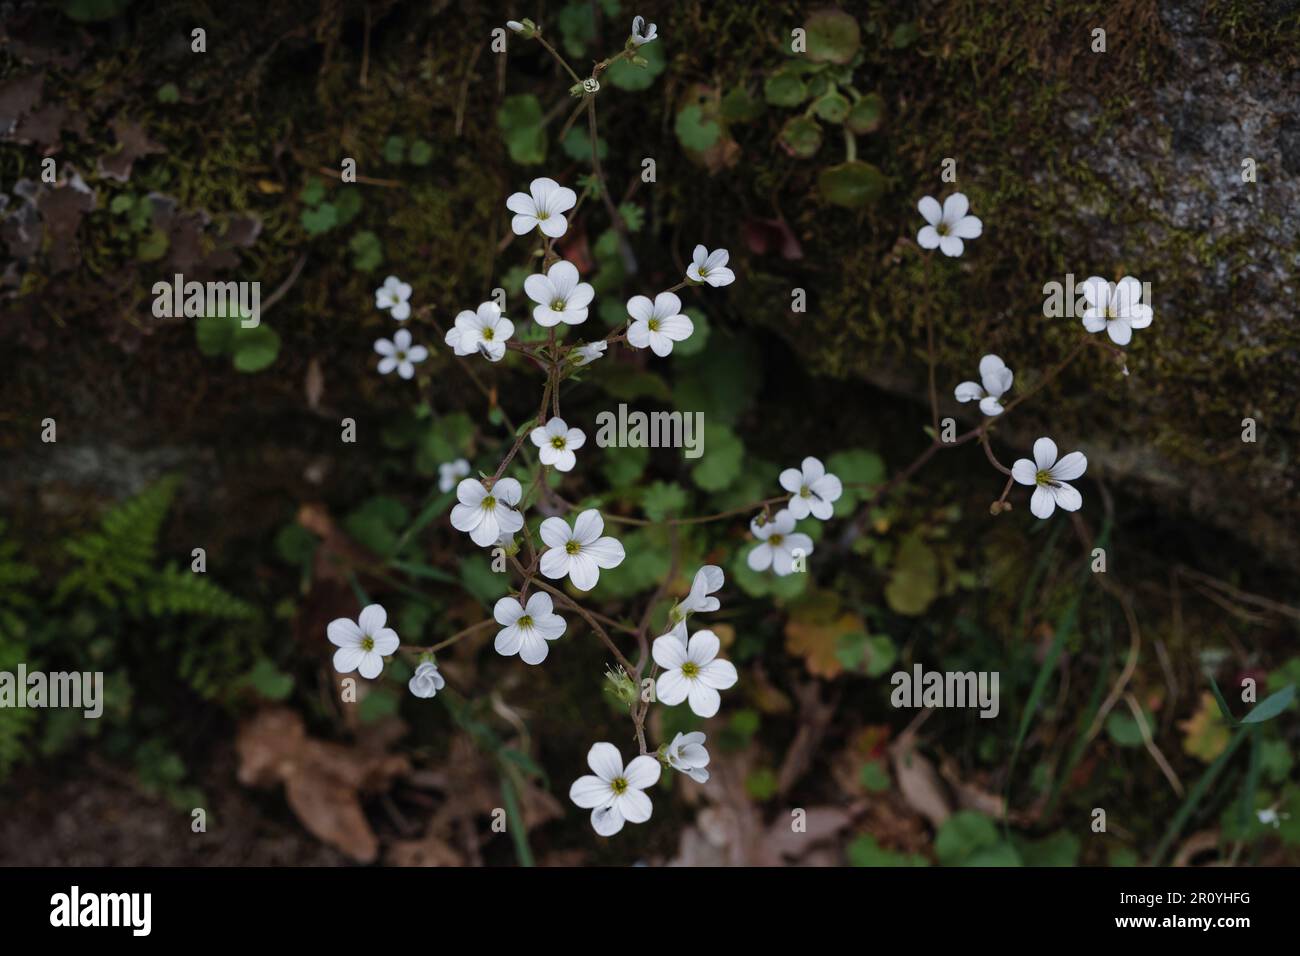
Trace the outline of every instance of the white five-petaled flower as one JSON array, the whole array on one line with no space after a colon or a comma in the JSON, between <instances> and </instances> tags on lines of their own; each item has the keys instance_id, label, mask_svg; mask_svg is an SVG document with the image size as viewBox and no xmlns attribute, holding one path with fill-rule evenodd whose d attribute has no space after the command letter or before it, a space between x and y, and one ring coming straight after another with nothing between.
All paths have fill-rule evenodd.
<instances>
[{"instance_id":1,"label":"white five-petaled flower","mask_svg":"<svg viewBox=\"0 0 1300 956\"><path fill-rule=\"evenodd\" d=\"M716 714L720 706L720 692L737 684L738 676L735 666L726 660L717 658L721 642L711 630L701 630L692 635L685 645L677 634L670 633L657 637L652 647L652 657L662 670L656 682L656 696L663 703L672 706L687 700L692 711L700 717L709 718Z\"/></svg>"},{"instance_id":2,"label":"white five-petaled flower","mask_svg":"<svg viewBox=\"0 0 1300 956\"><path fill-rule=\"evenodd\" d=\"M707 736L702 732L697 731L688 733L677 733L673 741L666 747L665 755L670 767L685 774L698 783L706 783L709 778L709 771L705 769L710 760L710 756L704 745Z\"/></svg>"},{"instance_id":3,"label":"white five-petaled flower","mask_svg":"<svg viewBox=\"0 0 1300 956\"><path fill-rule=\"evenodd\" d=\"M512 507L522 498L522 487L516 479L508 477L499 479L489 491L479 479L470 477L461 481L457 487L458 504L451 511L451 523L457 530L468 533L473 541L481 547L488 547L498 543L503 534L513 534L522 528L524 520L520 512Z\"/></svg>"},{"instance_id":4,"label":"white five-petaled flower","mask_svg":"<svg viewBox=\"0 0 1300 956\"><path fill-rule=\"evenodd\" d=\"M795 519L804 519L810 514L821 520L828 520L832 515L834 502L841 497L843 489L839 477L826 472L823 463L817 458L810 456L803 458L800 470L789 468L782 471L778 481L784 489L793 494L786 507Z\"/></svg>"},{"instance_id":5,"label":"white five-petaled flower","mask_svg":"<svg viewBox=\"0 0 1300 956\"><path fill-rule=\"evenodd\" d=\"M1123 347L1131 341L1133 329L1147 328L1153 322L1153 310L1151 305L1141 303L1143 291L1142 284L1135 277L1126 276L1117 283L1112 283L1101 277L1093 276L1084 281L1081 289L1088 306L1082 318L1082 323L1088 332L1095 333L1105 329L1113 342Z\"/></svg>"},{"instance_id":6,"label":"white five-petaled flower","mask_svg":"<svg viewBox=\"0 0 1300 956\"><path fill-rule=\"evenodd\" d=\"M1057 446L1050 438L1042 437L1036 441L1033 448L1034 460L1018 459L1012 467L1012 477L1020 484L1034 487L1030 505L1031 512L1040 519L1047 519L1058 505L1065 511L1077 511L1082 506L1081 494L1067 482L1083 475L1087 466L1087 459L1080 451L1073 452L1059 459Z\"/></svg>"},{"instance_id":7,"label":"white five-petaled flower","mask_svg":"<svg viewBox=\"0 0 1300 956\"><path fill-rule=\"evenodd\" d=\"M964 193L956 192L947 197L941 207L937 200L930 196L923 197L918 204L918 209L928 224L917 233L917 242L924 249L939 248L944 255L954 258L963 254L965 240L976 238L982 234L982 222L978 217L967 215L970 203Z\"/></svg>"},{"instance_id":8,"label":"white five-petaled flower","mask_svg":"<svg viewBox=\"0 0 1300 956\"><path fill-rule=\"evenodd\" d=\"M458 480L469 475L471 471L470 463L466 459L462 458L450 462L446 462L439 465L439 490L443 493L450 492L456 485Z\"/></svg>"},{"instance_id":9,"label":"white five-petaled flower","mask_svg":"<svg viewBox=\"0 0 1300 956\"><path fill-rule=\"evenodd\" d=\"M1012 387L1013 373L997 355L989 354L982 357L979 364L979 368L982 384L971 381L961 382L953 392L957 401L963 403L978 400L981 411L988 416L1000 415L1004 409L999 399Z\"/></svg>"},{"instance_id":10,"label":"white five-petaled flower","mask_svg":"<svg viewBox=\"0 0 1300 956\"><path fill-rule=\"evenodd\" d=\"M698 612L706 613L718 610L721 602L711 595L722 587L725 579L722 569L715 565L705 565L698 570L693 580L689 595L673 607L670 616L673 620L682 621L690 614Z\"/></svg>"},{"instance_id":11,"label":"white five-petaled flower","mask_svg":"<svg viewBox=\"0 0 1300 956\"><path fill-rule=\"evenodd\" d=\"M410 284L402 282L395 276L389 275L383 285L375 291L375 303L377 308L389 311L393 319L403 321L410 317L410 306L409 301L412 290Z\"/></svg>"},{"instance_id":12,"label":"white five-petaled flower","mask_svg":"<svg viewBox=\"0 0 1300 956\"><path fill-rule=\"evenodd\" d=\"M624 547L617 539L603 535L603 519L597 510L589 509L579 514L572 529L564 519L558 516L548 518L540 524L539 533L548 550L541 555L540 568L542 574L551 579L561 579L567 575L575 587L582 591L588 591L597 585L600 569L612 569L622 563L625 557Z\"/></svg>"},{"instance_id":13,"label":"white five-petaled flower","mask_svg":"<svg viewBox=\"0 0 1300 956\"><path fill-rule=\"evenodd\" d=\"M612 836L621 830L625 822L645 823L652 815L652 802L643 791L657 783L661 773L659 760L647 755L636 756L625 768L618 749L612 743L602 742L592 745L586 760L594 775L582 776L571 785L570 798L579 808L592 809L591 821L597 835Z\"/></svg>"},{"instance_id":14,"label":"white five-petaled flower","mask_svg":"<svg viewBox=\"0 0 1300 956\"><path fill-rule=\"evenodd\" d=\"M531 300L537 303L533 311L534 320L543 327L552 327L562 322L569 325L576 325L585 322L588 316L588 307L594 296L593 286L580 280L577 268L568 260L561 260L554 263L546 274L538 273L528 276L524 284L525 292Z\"/></svg>"},{"instance_id":15,"label":"white five-petaled flower","mask_svg":"<svg viewBox=\"0 0 1300 956\"><path fill-rule=\"evenodd\" d=\"M562 472L571 471L576 462L576 456L574 452L585 444L585 432L575 427L571 429L563 419L553 416L545 425L534 428L530 434L531 441L539 448L539 459L543 465L551 466Z\"/></svg>"},{"instance_id":16,"label":"white five-petaled flower","mask_svg":"<svg viewBox=\"0 0 1300 956\"><path fill-rule=\"evenodd\" d=\"M596 342L579 346L574 349L570 356L577 366L584 366L604 356L609 344L603 339Z\"/></svg>"},{"instance_id":17,"label":"white five-petaled flower","mask_svg":"<svg viewBox=\"0 0 1300 956\"><path fill-rule=\"evenodd\" d=\"M686 275L689 280L707 284L714 287L725 286L735 281L735 274L727 267L729 252L722 248L709 252L703 244L695 246L692 257L692 264L686 269Z\"/></svg>"},{"instance_id":18,"label":"white five-petaled flower","mask_svg":"<svg viewBox=\"0 0 1300 956\"><path fill-rule=\"evenodd\" d=\"M390 374L395 368L402 379L412 379L415 371L414 364L425 360L429 354L427 348L421 345L412 345L412 337L409 329L401 328L395 332L392 340L381 338L375 341L374 349L381 357L378 367L379 374Z\"/></svg>"},{"instance_id":19,"label":"white five-petaled flower","mask_svg":"<svg viewBox=\"0 0 1300 956\"><path fill-rule=\"evenodd\" d=\"M664 357L672 352L674 342L688 338L694 331L693 321L681 312L681 299L675 294L668 291L657 294L653 302L647 296L637 295L628 300L627 310L632 319L627 332L627 341L634 348L650 348L657 356Z\"/></svg>"},{"instance_id":20,"label":"white five-petaled flower","mask_svg":"<svg viewBox=\"0 0 1300 956\"><path fill-rule=\"evenodd\" d=\"M446 682L432 661L425 661L418 664L414 674L408 682L408 688L413 695L419 698L426 699L434 697L438 691L444 687Z\"/></svg>"},{"instance_id":21,"label":"white five-petaled flower","mask_svg":"<svg viewBox=\"0 0 1300 956\"><path fill-rule=\"evenodd\" d=\"M570 188L561 186L551 178L542 177L532 180L529 193L517 192L508 197L506 204L508 209L515 214L511 226L515 235L523 235L538 227L545 236L554 239L563 236L567 228L566 212L574 207L577 200L576 193Z\"/></svg>"},{"instance_id":22,"label":"white five-petaled flower","mask_svg":"<svg viewBox=\"0 0 1300 956\"><path fill-rule=\"evenodd\" d=\"M549 647L548 642L558 639L566 630L566 622L554 611L551 595L539 590L530 596L524 606L516 598L507 596L498 600L494 607L494 619L504 627L497 635L494 646L497 652L504 656L518 654L525 663L532 665L540 664L546 659Z\"/></svg>"},{"instance_id":23,"label":"white five-petaled flower","mask_svg":"<svg viewBox=\"0 0 1300 956\"><path fill-rule=\"evenodd\" d=\"M795 518L789 508L779 510L769 521L759 524L757 517L751 522L750 531L761 542L747 555L747 563L752 570L765 571L770 567L779 576L789 575L793 570L794 552L799 551L805 557L813 552L813 541L808 535L794 532Z\"/></svg>"},{"instance_id":24,"label":"white five-petaled flower","mask_svg":"<svg viewBox=\"0 0 1300 956\"><path fill-rule=\"evenodd\" d=\"M514 324L503 315L499 307L494 302L483 302L474 313L466 309L456 316L454 327L448 330L445 339L446 343L453 348L456 355L463 356L481 353L491 362L499 361L505 354L507 341L514 332Z\"/></svg>"},{"instance_id":25,"label":"white five-petaled flower","mask_svg":"<svg viewBox=\"0 0 1300 956\"><path fill-rule=\"evenodd\" d=\"M631 38L635 45L640 46L650 42L657 38L657 24L651 23L647 31L645 25L645 21L643 17L638 15L634 17L632 25Z\"/></svg>"},{"instance_id":26,"label":"white five-petaled flower","mask_svg":"<svg viewBox=\"0 0 1300 956\"><path fill-rule=\"evenodd\" d=\"M346 617L332 620L327 627L328 640L339 648L334 654L333 665L339 673L359 672L362 677L372 679L378 676L383 668L383 657L396 651L400 643L398 635L393 629L386 627L386 610L378 604L370 604L362 610L356 623Z\"/></svg>"}]
</instances>

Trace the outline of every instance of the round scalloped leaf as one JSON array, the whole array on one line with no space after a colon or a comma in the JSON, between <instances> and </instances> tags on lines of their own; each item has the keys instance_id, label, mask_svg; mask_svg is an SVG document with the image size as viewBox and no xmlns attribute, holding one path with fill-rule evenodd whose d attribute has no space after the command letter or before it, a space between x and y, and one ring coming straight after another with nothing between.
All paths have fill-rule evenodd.
<instances>
[{"instance_id":1,"label":"round scalloped leaf","mask_svg":"<svg viewBox=\"0 0 1300 956\"><path fill-rule=\"evenodd\" d=\"M871 93L864 96L853 105L845 119L845 124L854 134L864 134L873 132L879 128L882 122L885 105L883 97L876 93Z\"/></svg>"},{"instance_id":2,"label":"round scalloped leaf","mask_svg":"<svg viewBox=\"0 0 1300 956\"><path fill-rule=\"evenodd\" d=\"M818 98L813 105L814 111L819 118L832 123L840 123L844 121L850 112L851 106L847 98L835 91L831 91Z\"/></svg>"},{"instance_id":3,"label":"round scalloped leaf","mask_svg":"<svg viewBox=\"0 0 1300 956\"><path fill-rule=\"evenodd\" d=\"M791 107L799 105L807 98L808 90L803 80L797 75L790 71L783 70L772 75L765 81L764 90L765 99L769 104L780 107Z\"/></svg>"},{"instance_id":4,"label":"round scalloped leaf","mask_svg":"<svg viewBox=\"0 0 1300 956\"><path fill-rule=\"evenodd\" d=\"M825 63L847 64L860 48L860 31L857 21L846 12L836 9L827 9L813 13L806 23L807 55L813 61Z\"/></svg>"},{"instance_id":5,"label":"round scalloped leaf","mask_svg":"<svg viewBox=\"0 0 1300 956\"><path fill-rule=\"evenodd\" d=\"M876 202L885 191L886 181L880 170L873 165L859 160L853 160L822 170L818 180L818 188L822 198L831 203L846 208L858 208Z\"/></svg>"},{"instance_id":6,"label":"round scalloped leaf","mask_svg":"<svg viewBox=\"0 0 1300 956\"><path fill-rule=\"evenodd\" d=\"M821 148L823 136L820 126L812 119L802 116L795 116L788 120L779 134L778 141L782 148L793 157L805 159L810 158Z\"/></svg>"}]
</instances>

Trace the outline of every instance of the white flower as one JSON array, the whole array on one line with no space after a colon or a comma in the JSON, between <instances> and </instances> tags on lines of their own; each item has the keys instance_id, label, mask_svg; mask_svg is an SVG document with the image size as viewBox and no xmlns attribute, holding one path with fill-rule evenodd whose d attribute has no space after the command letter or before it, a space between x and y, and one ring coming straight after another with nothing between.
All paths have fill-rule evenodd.
<instances>
[{"instance_id":1,"label":"white flower","mask_svg":"<svg viewBox=\"0 0 1300 956\"><path fill-rule=\"evenodd\" d=\"M709 778L709 771L705 768L711 759L704 745L707 736L702 732L696 731L689 733L677 733L673 741L666 749L666 759L672 768L685 774L698 783L706 783Z\"/></svg>"},{"instance_id":2,"label":"white flower","mask_svg":"<svg viewBox=\"0 0 1300 956\"><path fill-rule=\"evenodd\" d=\"M983 385L972 381L961 382L953 392L957 401L963 403L978 400L981 411L988 416L1000 415L1004 409L999 400L1010 388L1014 378L1013 373L997 355L989 354L982 357L978 367Z\"/></svg>"},{"instance_id":3,"label":"white flower","mask_svg":"<svg viewBox=\"0 0 1300 956\"><path fill-rule=\"evenodd\" d=\"M506 26L512 31L518 33L524 33L524 27L521 22L513 20L508 20Z\"/></svg>"},{"instance_id":4,"label":"white flower","mask_svg":"<svg viewBox=\"0 0 1300 956\"><path fill-rule=\"evenodd\" d=\"M505 354L507 341L514 332L514 324L502 315L500 308L494 302L483 302L474 313L466 309L456 316L454 327L446 333L445 343L452 347L458 356L465 356L479 352L492 362L499 361Z\"/></svg>"},{"instance_id":5,"label":"white flower","mask_svg":"<svg viewBox=\"0 0 1300 956\"><path fill-rule=\"evenodd\" d=\"M672 706L687 700L692 711L700 717L709 718L716 714L720 705L719 691L734 686L739 678L736 669L729 661L717 658L721 642L711 630L701 630L691 636L685 645L676 634L668 633L657 638L652 647L652 658L663 669L656 683L656 696L663 703Z\"/></svg>"},{"instance_id":6,"label":"white flower","mask_svg":"<svg viewBox=\"0 0 1300 956\"><path fill-rule=\"evenodd\" d=\"M379 374L387 374L396 369L401 378L409 380L414 376L414 364L425 360L428 356L428 351L424 346L418 345L412 346L412 337L409 329L401 328L395 333L392 340L381 338L375 341L374 350L382 356L378 366Z\"/></svg>"},{"instance_id":7,"label":"white flower","mask_svg":"<svg viewBox=\"0 0 1300 956\"><path fill-rule=\"evenodd\" d=\"M439 491L445 493L450 492L460 479L469 475L471 471L470 463L465 459L461 458L450 462L446 462L439 465Z\"/></svg>"},{"instance_id":8,"label":"white flower","mask_svg":"<svg viewBox=\"0 0 1300 956\"><path fill-rule=\"evenodd\" d=\"M813 542L808 535L794 532L795 518L787 507L779 511L767 522L760 524L757 518L751 522L750 532L762 542L747 555L747 563L752 570L763 571L771 567L778 576L788 575L793 571L794 551L799 550L805 557L813 552Z\"/></svg>"},{"instance_id":9,"label":"white flower","mask_svg":"<svg viewBox=\"0 0 1300 956\"><path fill-rule=\"evenodd\" d=\"M418 665L413 676L408 682L408 688L414 696L424 699L435 697L437 691L442 689L446 682L432 661L424 661Z\"/></svg>"},{"instance_id":10,"label":"white flower","mask_svg":"<svg viewBox=\"0 0 1300 956\"><path fill-rule=\"evenodd\" d=\"M575 348L571 354L571 358L577 366L583 366L590 363L603 356L607 350L608 344L605 340L600 340L593 343L581 345Z\"/></svg>"},{"instance_id":11,"label":"white flower","mask_svg":"<svg viewBox=\"0 0 1300 956\"><path fill-rule=\"evenodd\" d=\"M544 235L553 239L563 236L567 228L567 220L563 214L575 206L577 199L575 192L570 188L562 187L551 178L542 177L533 180L530 186L530 195L519 191L508 197L506 204L508 209L516 214L512 220L512 230L517 235L523 235L538 227Z\"/></svg>"},{"instance_id":12,"label":"white flower","mask_svg":"<svg viewBox=\"0 0 1300 956\"><path fill-rule=\"evenodd\" d=\"M670 618L681 623L689 613L702 612L706 613L718 610L720 606L719 600L711 595L724 585L724 574L721 568L715 565L705 565L698 570L693 580L689 595L675 606L670 614Z\"/></svg>"},{"instance_id":13,"label":"white flower","mask_svg":"<svg viewBox=\"0 0 1300 956\"><path fill-rule=\"evenodd\" d=\"M562 322L571 325L582 324L588 317L588 306L594 296L593 286L580 280L577 268L568 260L561 260L554 263L545 275L538 273L528 276L524 284L525 291L529 298L538 304L533 311L534 320L543 327L552 327Z\"/></svg>"},{"instance_id":14,"label":"white flower","mask_svg":"<svg viewBox=\"0 0 1300 956\"><path fill-rule=\"evenodd\" d=\"M930 196L923 197L918 204L919 211L928 223L917 233L917 242L924 249L939 248L944 255L952 257L960 256L964 251L964 240L980 237L983 225L979 218L967 215L970 203L964 193L957 192L948 196L941 207L936 199Z\"/></svg>"},{"instance_id":15,"label":"white flower","mask_svg":"<svg viewBox=\"0 0 1300 956\"><path fill-rule=\"evenodd\" d=\"M339 648L334 654L333 665L338 673L348 673L357 670L363 678L372 679L378 676L383 668L383 657L396 651L400 643L397 633L392 629L386 627L386 610L378 604L370 604L361 611L358 623L346 618L334 619L327 627L327 638Z\"/></svg>"},{"instance_id":16,"label":"white flower","mask_svg":"<svg viewBox=\"0 0 1300 956\"><path fill-rule=\"evenodd\" d=\"M1077 511L1082 506L1081 494L1067 482L1083 475L1087 466L1087 458L1080 452L1073 452L1058 460L1058 448L1050 438L1042 437L1035 442L1033 447L1034 461L1022 458L1014 462L1011 475L1019 484L1036 487L1031 498L1030 510L1038 518L1047 519L1058 505L1066 511Z\"/></svg>"},{"instance_id":17,"label":"white flower","mask_svg":"<svg viewBox=\"0 0 1300 956\"><path fill-rule=\"evenodd\" d=\"M1147 328L1153 322L1153 310L1150 305L1141 303L1143 289L1140 281L1131 276L1124 277L1117 283L1112 283L1101 277L1093 276L1086 279L1081 288L1088 306L1082 318L1082 323L1088 332L1095 333L1105 329L1115 345L1125 346L1130 342L1133 329Z\"/></svg>"},{"instance_id":18,"label":"white flower","mask_svg":"<svg viewBox=\"0 0 1300 956\"><path fill-rule=\"evenodd\" d=\"M488 547L498 542L503 534L513 534L522 528L524 520L520 512L513 508L522 498L522 487L516 479L507 477L497 481L490 491L476 478L464 478L457 487L458 504L451 511L451 523L457 530L468 533L473 541L481 547Z\"/></svg>"},{"instance_id":19,"label":"white flower","mask_svg":"<svg viewBox=\"0 0 1300 956\"><path fill-rule=\"evenodd\" d=\"M782 471L778 481L784 489L792 494L787 506L790 513L795 519L804 519L810 514L821 520L828 520L832 515L834 502L840 498L843 490L841 481L837 476L827 473L823 464L819 459L810 456L803 459L800 470L789 468Z\"/></svg>"},{"instance_id":20,"label":"white flower","mask_svg":"<svg viewBox=\"0 0 1300 956\"><path fill-rule=\"evenodd\" d=\"M569 472L577 462L574 452L585 444L585 433L577 428L569 428L563 419L552 417L545 425L534 428L530 434L531 440L539 449L539 457L542 464L554 467L561 472Z\"/></svg>"},{"instance_id":21,"label":"white flower","mask_svg":"<svg viewBox=\"0 0 1300 956\"><path fill-rule=\"evenodd\" d=\"M597 509L589 509L578 515L572 530L562 517L551 517L542 522L538 533L549 549L541 555L540 566L541 573L550 579L560 579L568 575L574 586L582 591L589 591L598 583L599 569L612 569L622 563L625 557L624 546L613 537L602 536L603 521Z\"/></svg>"},{"instance_id":22,"label":"white flower","mask_svg":"<svg viewBox=\"0 0 1300 956\"><path fill-rule=\"evenodd\" d=\"M382 310L389 310L391 315L395 320L402 321L406 320L410 314L409 299L413 288L407 283L402 282L395 276L389 275L383 285L375 291L375 301L376 307Z\"/></svg>"},{"instance_id":23,"label":"white flower","mask_svg":"<svg viewBox=\"0 0 1300 956\"><path fill-rule=\"evenodd\" d=\"M647 31L645 27L645 19L641 16L635 16L632 25L631 38L637 47L650 42L657 38L657 24L651 23Z\"/></svg>"},{"instance_id":24,"label":"white flower","mask_svg":"<svg viewBox=\"0 0 1300 956\"><path fill-rule=\"evenodd\" d=\"M566 622L553 611L553 603L550 595L542 591L537 591L529 597L525 607L514 597L503 597L494 605L494 619L504 627L497 635L494 646L497 652L504 656L518 654L525 663L532 665L540 664L546 659L549 647L547 642L558 639L566 629Z\"/></svg>"},{"instance_id":25,"label":"white flower","mask_svg":"<svg viewBox=\"0 0 1300 956\"><path fill-rule=\"evenodd\" d=\"M708 284L714 287L725 286L735 281L734 273L726 267L730 255L726 249L718 249L710 253L704 245L697 245L693 251L692 263L685 273L689 280Z\"/></svg>"},{"instance_id":26,"label":"white flower","mask_svg":"<svg viewBox=\"0 0 1300 956\"><path fill-rule=\"evenodd\" d=\"M692 319L680 313L681 301L678 296L670 292L658 293L653 303L647 296L636 295L627 302L627 311L632 319L627 332L627 340L630 345L639 349L649 346L657 356L664 357L671 353L674 342L686 339L694 332Z\"/></svg>"},{"instance_id":27,"label":"white flower","mask_svg":"<svg viewBox=\"0 0 1300 956\"><path fill-rule=\"evenodd\" d=\"M579 807L593 809L591 820L594 829L600 836L612 836L621 830L625 822L645 823L653 813L650 799L643 791L658 782L662 767L656 758L645 755L637 756L625 768L618 749L611 743L603 742L592 745L586 761L595 775L585 775L574 782L570 790L570 799Z\"/></svg>"}]
</instances>

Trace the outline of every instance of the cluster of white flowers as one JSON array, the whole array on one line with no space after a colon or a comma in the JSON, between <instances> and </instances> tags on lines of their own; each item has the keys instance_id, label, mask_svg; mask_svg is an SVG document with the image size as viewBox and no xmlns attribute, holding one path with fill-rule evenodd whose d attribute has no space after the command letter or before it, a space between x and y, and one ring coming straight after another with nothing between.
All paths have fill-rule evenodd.
<instances>
[{"instance_id":1,"label":"cluster of white flowers","mask_svg":"<svg viewBox=\"0 0 1300 956\"><path fill-rule=\"evenodd\" d=\"M839 478L827 472L821 459L810 456L804 458L799 469L791 468L783 470L779 477L779 483L790 495L787 505L770 517L761 513L751 521L750 532L760 543L747 555L747 563L752 570L762 572L770 569L778 576L788 575L795 570L796 558L809 556L813 550L813 541L808 535L794 531L796 521L811 516L824 521L832 517L834 504L843 494L843 486Z\"/></svg>"},{"instance_id":2,"label":"cluster of white flowers","mask_svg":"<svg viewBox=\"0 0 1300 956\"><path fill-rule=\"evenodd\" d=\"M391 340L381 337L374 342L374 349L381 357L378 367L379 373L386 375L396 370L400 378L408 380L414 377L416 364L428 358L429 354L427 347L412 344L412 335L408 329L402 328L396 332ZM389 275L381 287L375 290L375 306L381 310L389 312L393 319L402 322L409 318L412 287L395 276Z\"/></svg>"}]
</instances>

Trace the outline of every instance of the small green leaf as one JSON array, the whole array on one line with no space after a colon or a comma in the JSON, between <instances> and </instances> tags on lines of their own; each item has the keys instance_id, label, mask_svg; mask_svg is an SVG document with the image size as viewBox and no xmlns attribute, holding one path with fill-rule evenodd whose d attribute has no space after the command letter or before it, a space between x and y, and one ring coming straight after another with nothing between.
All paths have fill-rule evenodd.
<instances>
[{"instance_id":1,"label":"small green leaf","mask_svg":"<svg viewBox=\"0 0 1300 956\"><path fill-rule=\"evenodd\" d=\"M422 139L417 139L411 144L408 154L408 160L411 165L418 166L426 166L431 162L433 155L433 148L431 144Z\"/></svg>"},{"instance_id":2,"label":"small green leaf","mask_svg":"<svg viewBox=\"0 0 1300 956\"><path fill-rule=\"evenodd\" d=\"M537 97L531 94L521 94L506 97L497 113L498 124L504 136L511 159L521 165L533 165L542 163L546 158L547 143L543 119L543 110Z\"/></svg>"},{"instance_id":3,"label":"small green leaf","mask_svg":"<svg viewBox=\"0 0 1300 956\"><path fill-rule=\"evenodd\" d=\"M808 20L806 26L807 54L809 59L818 63L848 64L860 48L860 30L857 21L849 14L841 10L829 9L816 12Z\"/></svg>"},{"instance_id":4,"label":"small green leaf","mask_svg":"<svg viewBox=\"0 0 1300 956\"><path fill-rule=\"evenodd\" d=\"M789 155L803 159L811 158L820 149L823 139L821 128L813 119L802 116L794 116L787 121L779 134L778 141L781 146Z\"/></svg>"},{"instance_id":5,"label":"small green leaf","mask_svg":"<svg viewBox=\"0 0 1300 956\"><path fill-rule=\"evenodd\" d=\"M682 145L691 150L700 151L706 150L715 144L721 136L722 130L715 120L705 118L701 106L692 103L676 115L675 132Z\"/></svg>"},{"instance_id":6,"label":"small green leaf","mask_svg":"<svg viewBox=\"0 0 1300 956\"><path fill-rule=\"evenodd\" d=\"M322 203L317 207L303 210L300 216L300 222L308 235L315 236L325 233L336 226L338 222L338 212L335 206L329 203Z\"/></svg>"},{"instance_id":7,"label":"small green leaf","mask_svg":"<svg viewBox=\"0 0 1300 956\"><path fill-rule=\"evenodd\" d=\"M832 91L825 94L817 99L813 104L813 108L818 117L828 122L835 123L843 123L851 110L850 100L837 92Z\"/></svg>"},{"instance_id":8,"label":"small green leaf","mask_svg":"<svg viewBox=\"0 0 1300 956\"><path fill-rule=\"evenodd\" d=\"M886 181L879 169L866 162L854 160L824 169L818 177L818 191L827 202L847 208L857 208L875 202L885 191Z\"/></svg>"},{"instance_id":9,"label":"small green leaf","mask_svg":"<svg viewBox=\"0 0 1300 956\"><path fill-rule=\"evenodd\" d=\"M169 82L160 87L156 94L157 101L164 104L172 104L178 102L180 98L179 90L175 83Z\"/></svg>"},{"instance_id":10,"label":"small green leaf","mask_svg":"<svg viewBox=\"0 0 1300 956\"><path fill-rule=\"evenodd\" d=\"M233 344L234 354L233 365L239 371L249 373L260 371L272 364L277 356L280 346L280 335L266 325L260 324L253 328L245 329L236 325Z\"/></svg>"},{"instance_id":11,"label":"small green leaf","mask_svg":"<svg viewBox=\"0 0 1300 956\"><path fill-rule=\"evenodd\" d=\"M876 131L882 123L885 105L883 97L876 93L869 93L854 103L844 121L846 126L855 134L866 134Z\"/></svg>"},{"instance_id":12,"label":"small green leaf","mask_svg":"<svg viewBox=\"0 0 1300 956\"><path fill-rule=\"evenodd\" d=\"M767 103L780 107L793 107L801 103L807 98L808 90L802 79L797 75L789 71L776 72L766 80L764 87L764 95Z\"/></svg>"},{"instance_id":13,"label":"small green leaf","mask_svg":"<svg viewBox=\"0 0 1300 956\"><path fill-rule=\"evenodd\" d=\"M1252 724L1261 723L1272 719L1282 713L1290 704L1295 694L1296 689L1295 685L1289 685L1271 695L1261 702L1241 720L1241 724Z\"/></svg>"},{"instance_id":14,"label":"small green leaf","mask_svg":"<svg viewBox=\"0 0 1300 956\"><path fill-rule=\"evenodd\" d=\"M386 139L383 153L385 161L391 164L397 164L401 163L405 154L407 146L405 139L397 135L391 135Z\"/></svg>"},{"instance_id":15,"label":"small green leaf","mask_svg":"<svg viewBox=\"0 0 1300 956\"><path fill-rule=\"evenodd\" d=\"M349 241L348 248L353 254L353 269L362 272L373 272L383 261L382 247L376 234L368 229L355 234Z\"/></svg>"}]
</instances>

